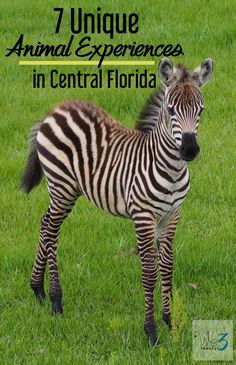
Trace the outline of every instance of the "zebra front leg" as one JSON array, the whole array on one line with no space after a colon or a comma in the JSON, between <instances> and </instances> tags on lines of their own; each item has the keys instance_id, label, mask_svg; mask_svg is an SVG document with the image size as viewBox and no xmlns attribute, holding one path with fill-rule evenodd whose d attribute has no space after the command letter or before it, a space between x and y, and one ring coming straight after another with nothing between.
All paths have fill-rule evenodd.
<instances>
[{"instance_id":1,"label":"zebra front leg","mask_svg":"<svg viewBox=\"0 0 236 365\"><path fill-rule=\"evenodd\" d=\"M140 257L142 269L142 282L145 293L145 305L146 313L144 325L144 329L149 339L151 345L155 345L157 341L156 327L156 323L154 317L154 291L156 283L157 277L157 265L156 261L157 255L157 251L154 245L154 240L156 225L156 221L154 217L151 213L141 214L136 214L134 219L136 232L138 243L138 252Z\"/></svg>"},{"instance_id":2,"label":"zebra front leg","mask_svg":"<svg viewBox=\"0 0 236 365\"><path fill-rule=\"evenodd\" d=\"M36 255L32 274L30 282L30 285L35 294L36 298L41 302L45 298L44 283L44 276L47 260L47 253L46 249L44 236L44 232L48 225L49 220L49 208L48 210L45 214L41 220L40 235L40 239Z\"/></svg>"},{"instance_id":3,"label":"zebra front leg","mask_svg":"<svg viewBox=\"0 0 236 365\"><path fill-rule=\"evenodd\" d=\"M159 224L157 229L158 247L158 261L161 280L162 293L163 311L162 317L164 321L168 326L171 330L171 320L170 301L172 298L172 285L173 263L173 241L175 234L176 228L179 218L179 212L175 211L174 213L164 218Z\"/></svg>"}]
</instances>

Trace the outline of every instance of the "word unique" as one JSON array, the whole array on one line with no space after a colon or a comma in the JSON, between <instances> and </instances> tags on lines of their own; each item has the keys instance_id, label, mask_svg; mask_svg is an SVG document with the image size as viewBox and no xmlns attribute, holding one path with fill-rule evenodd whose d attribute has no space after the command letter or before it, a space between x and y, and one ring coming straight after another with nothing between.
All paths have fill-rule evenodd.
<instances>
[{"instance_id":1,"label":"word unique","mask_svg":"<svg viewBox=\"0 0 236 365\"><path fill-rule=\"evenodd\" d=\"M70 29L73 34L77 34L81 33L86 34L95 34L93 33L101 34L102 32L109 35L112 40L114 37L114 33L120 34L133 33L137 33L139 29L138 24L139 19L138 14L134 13L127 14L125 13L120 14L118 13L107 13L101 14L101 8L97 6L97 14L84 12L82 8L70 8ZM58 17L55 33L59 33L62 22L64 10L63 8L54 8L54 12L59 12Z\"/></svg>"}]
</instances>

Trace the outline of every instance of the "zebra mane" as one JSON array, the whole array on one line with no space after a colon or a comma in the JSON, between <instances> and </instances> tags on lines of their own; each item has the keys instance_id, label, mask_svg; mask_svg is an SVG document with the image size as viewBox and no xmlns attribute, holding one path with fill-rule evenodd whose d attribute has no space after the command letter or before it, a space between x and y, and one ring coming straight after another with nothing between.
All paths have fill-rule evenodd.
<instances>
[{"instance_id":1,"label":"zebra mane","mask_svg":"<svg viewBox=\"0 0 236 365\"><path fill-rule=\"evenodd\" d=\"M146 133L150 133L158 122L159 118L160 110L164 96L165 92L164 93L164 89L161 85L149 98L141 112L140 112L138 120L136 124L135 129L137 129Z\"/></svg>"},{"instance_id":2,"label":"zebra mane","mask_svg":"<svg viewBox=\"0 0 236 365\"><path fill-rule=\"evenodd\" d=\"M193 76L191 71L184 65L182 64L178 64L175 68L175 78L178 84L186 82L192 81Z\"/></svg>"}]
</instances>

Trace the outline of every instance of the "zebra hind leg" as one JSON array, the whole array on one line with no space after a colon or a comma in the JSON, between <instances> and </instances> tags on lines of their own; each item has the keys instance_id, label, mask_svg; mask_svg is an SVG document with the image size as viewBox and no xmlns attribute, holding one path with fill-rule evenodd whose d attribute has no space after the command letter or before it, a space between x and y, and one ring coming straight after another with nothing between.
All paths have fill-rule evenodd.
<instances>
[{"instance_id":1,"label":"zebra hind leg","mask_svg":"<svg viewBox=\"0 0 236 365\"><path fill-rule=\"evenodd\" d=\"M62 302L62 290L60 285L58 269L57 260L57 248L58 240L57 240L62 222L63 222L70 212L77 198L77 196L72 199L67 200L64 196L60 198L57 193L56 197L51 197L49 220L47 228L45 231L45 238L47 255L48 259L50 278L50 287L49 294L52 304L52 314L60 313L61 314L63 313Z\"/></svg>"},{"instance_id":2,"label":"zebra hind leg","mask_svg":"<svg viewBox=\"0 0 236 365\"><path fill-rule=\"evenodd\" d=\"M45 245L44 234L45 229L47 228L49 216L49 208L48 210L42 218L41 222L40 235L40 239L36 255L32 274L30 282L30 286L34 292L37 299L41 302L43 301L45 297L44 284L44 276L47 260L47 254Z\"/></svg>"}]
</instances>

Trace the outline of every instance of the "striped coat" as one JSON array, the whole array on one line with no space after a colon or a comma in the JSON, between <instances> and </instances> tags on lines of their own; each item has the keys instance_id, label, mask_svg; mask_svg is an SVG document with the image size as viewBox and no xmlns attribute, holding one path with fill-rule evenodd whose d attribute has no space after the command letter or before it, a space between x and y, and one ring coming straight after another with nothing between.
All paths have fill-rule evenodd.
<instances>
[{"instance_id":1,"label":"striped coat","mask_svg":"<svg viewBox=\"0 0 236 365\"><path fill-rule=\"evenodd\" d=\"M50 295L53 313L62 313L62 292L60 284L56 257L57 239L61 224L71 210L78 197L83 195L98 207L113 214L129 218L134 222L142 268L142 282L145 293L146 314L144 327L151 344L155 344L157 340L154 316L154 292L157 276L157 256L162 283L163 319L171 327L170 309L173 263L172 244L179 215L179 209L189 189L189 175L186 161L194 158L200 150L196 139L198 122L203 106L203 101L199 87L208 81L212 72L212 61L208 58L194 73L181 66L174 67L168 59L163 59L159 66L159 75L164 87L151 97L141 114L140 119L135 128L129 129L123 126L94 104L78 100L62 102L42 122L36 125L31 135L31 149L22 182L23 189L28 193L40 181L43 173L46 177L50 198L50 204L42 219L39 244L31 280L31 286L39 300L44 299L45 295L43 283L45 267L48 259L50 275ZM159 249L154 245L154 239L158 239Z\"/></svg>"}]
</instances>

